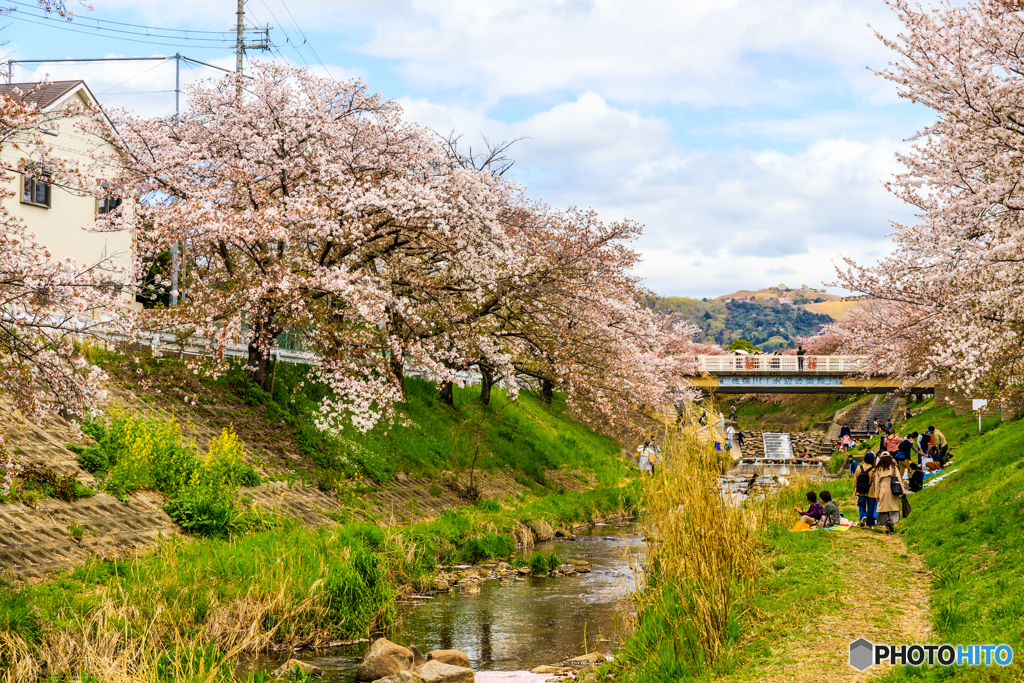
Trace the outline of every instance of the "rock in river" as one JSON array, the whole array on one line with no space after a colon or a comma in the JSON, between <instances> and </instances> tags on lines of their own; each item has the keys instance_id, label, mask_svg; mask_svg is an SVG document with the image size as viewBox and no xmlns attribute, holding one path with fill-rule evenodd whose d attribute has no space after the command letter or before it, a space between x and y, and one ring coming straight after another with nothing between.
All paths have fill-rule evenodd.
<instances>
[{"instance_id":1,"label":"rock in river","mask_svg":"<svg viewBox=\"0 0 1024 683\"><path fill-rule=\"evenodd\" d=\"M296 659L289 659L270 675L277 677L283 677L294 672L296 669L305 675L314 676L318 676L322 675L322 669L312 664Z\"/></svg>"},{"instance_id":2,"label":"rock in river","mask_svg":"<svg viewBox=\"0 0 1024 683\"><path fill-rule=\"evenodd\" d=\"M468 657L464 652L456 650L435 650L428 653L426 657L427 661L435 660L445 664L465 668L470 668L470 662Z\"/></svg>"},{"instance_id":3,"label":"rock in river","mask_svg":"<svg viewBox=\"0 0 1024 683\"><path fill-rule=\"evenodd\" d=\"M403 671L393 675L382 679L378 679L375 683L423 683L424 679L418 674L412 671Z\"/></svg>"},{"instance_id":4,"label":"rock in river","mask_svg":"<svg viewBox=\"0 0 1024 683\"><path fill-rule=\"evenodd\" d=\"M373 643L358 668L356 674L356 681L374 681L412 669L414 656L411 650L396 644L384 638L380 638Z\"/></svg>"},{"instance_id":5,"label":"rock in river","mask_svg":"<svg viewBox=\"0 0 1024 683\"><path fill-rule=\"evenodd\" d=\"M474 672L467 668L449 665L437 660L430 660L425 664L419 668L418 673L426 683L474 683L475 678Z\"/></svg>"}]
</instances>

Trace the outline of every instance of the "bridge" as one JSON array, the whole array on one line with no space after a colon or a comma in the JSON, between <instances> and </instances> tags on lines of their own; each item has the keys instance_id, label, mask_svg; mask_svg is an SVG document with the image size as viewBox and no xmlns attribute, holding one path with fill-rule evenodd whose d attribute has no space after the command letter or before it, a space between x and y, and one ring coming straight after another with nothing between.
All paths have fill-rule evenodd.
<instances>
[{"instance_id":1,"label":"bridge","mask_svg":"<svg viewBox=\"0 0 1024 683\"><path fill-rule=\"evenodd\" d=\"M868 366L869 356L846 356L734 355L697 355L697 376L690 381L693 386L720 394L771 393L887 393L900 389L899 384L886 377L866 376L865 370Z\"/></svg>"}]
</instances>

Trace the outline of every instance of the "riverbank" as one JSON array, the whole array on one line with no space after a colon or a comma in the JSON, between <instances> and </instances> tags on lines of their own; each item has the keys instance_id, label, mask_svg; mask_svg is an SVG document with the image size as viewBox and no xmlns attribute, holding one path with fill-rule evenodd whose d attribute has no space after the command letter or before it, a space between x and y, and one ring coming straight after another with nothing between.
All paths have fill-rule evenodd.
<instances>
[{"instance_id":1,"label":"riverbank","mask_svg":"<svg viewBox=\"0 0 1024 683\"><path fill-rule=\"evenodd\" d=\"M153 552L129 560L91 561L49 582L0 588L0 661L8 681L46 680L55 676L100 676L103 681L175 681L203 675L211 681L232 680L226 672L237 653L280 648L314 647L363 637L394 622L396 601L403 595L434 590L438 566L510 558L517 548L553 536L555 529L622 516L631 512L636 502L629 486L537 497L525 493L514 508L490 501L449 511L434 520L404 526L383 526L362 521L310 528L283 517L267 522L268 528L228 539L176 537L161 540Z\"/></svg>"}]
</instances>

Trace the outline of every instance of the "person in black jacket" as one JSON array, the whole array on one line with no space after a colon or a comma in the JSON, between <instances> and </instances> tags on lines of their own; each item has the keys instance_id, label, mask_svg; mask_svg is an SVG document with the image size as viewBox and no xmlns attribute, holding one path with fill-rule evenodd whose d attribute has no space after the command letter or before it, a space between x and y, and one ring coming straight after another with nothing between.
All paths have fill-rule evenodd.
<instances>
[{"instance_id":1,"label":"person in black jacket","mask_svg":"<svg viewBox=\"0 0 1024 683\"><path fill-rule=\"evenodd\" d=\"M916 493L922 489L923 485L923 470L915 463L911 462L909 465L911 472L909 479L908 486L911 491Z\"/></svg>"}]
</instances>

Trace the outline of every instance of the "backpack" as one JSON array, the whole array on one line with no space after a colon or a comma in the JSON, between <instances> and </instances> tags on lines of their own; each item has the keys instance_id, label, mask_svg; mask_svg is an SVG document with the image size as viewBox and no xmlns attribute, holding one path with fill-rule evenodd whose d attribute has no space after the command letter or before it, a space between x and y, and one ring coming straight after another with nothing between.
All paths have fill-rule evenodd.
<instances>
[{"instance_id":1,"label":"backpack","mask_svg":"<svg viewBox=\"0 0 1024 683\"><path fill-rule=\"evenodd\" d=\"M856 484L856 492L860 495L867 495L871 487L871 480L870 473L875 468L873 466L866 470L861 470L860 474L857 475Z\"/></svg>"},{"instance_id":2,"label":"backpack","mask_svg":"<svg viewBox=\"0 0 1024 683\"><path fill-rule=\"evenodd\" d=\"M898 497L902 497L904 493L900 478L895 475L890 477L890 491L893 496Z\"/></svg>"}]
</instances>

